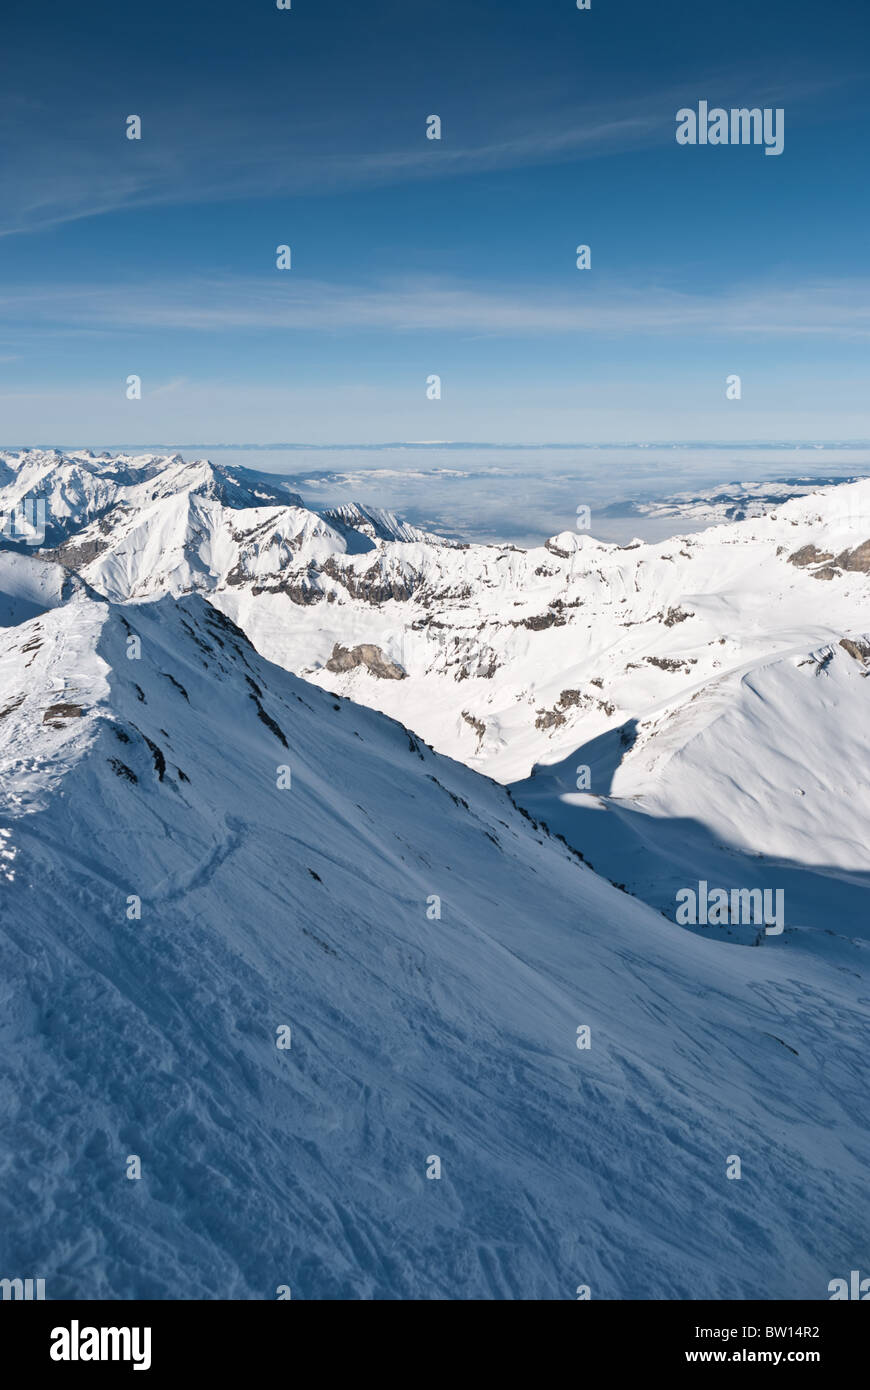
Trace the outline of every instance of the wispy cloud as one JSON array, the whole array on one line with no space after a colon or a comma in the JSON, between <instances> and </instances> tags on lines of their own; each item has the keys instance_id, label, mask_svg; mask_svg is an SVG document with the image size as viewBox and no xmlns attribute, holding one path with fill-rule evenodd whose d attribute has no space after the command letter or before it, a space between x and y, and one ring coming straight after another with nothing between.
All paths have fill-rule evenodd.
<instances>
[{"instance_id":1,"label":"wispy cloud","mask_svg":"<svg viewBox=\"0 0 870 1390\"><path fill-rule=\"evenodd\" d=\"M652 285L595 290L579 271L559 294L533 286L486 290L463 282L403 278L363 285L306 280L276 271L272 278L208 278L115 285L46 286L0 292L0 323L11 333L115 333L150 330L206 333L261 332L295 330L328 333L379 332L401 334L418 331L514 337L569 334L626 335L828 336L859 338L870 336L870 280L834 280L796 285L747 285L715 293L693 293Z\"/></svg>"},{"instance_id":2,"label":"wispy cloud","mask_svg":"<svg viewBox=\"0 0 870 1390\"><path fill-rule=\"evenodd\" d=\"M87 218L154 207L302 195L327 195L356 189L590 158L656 142L671 136L670 122L665 130L661 113L604 118L590 112L566 112L563 124L478 143L429 142L421 135L417 147L369 149L338 153L320 145L312 154L289 154L273 137L252 129L247 146L239 151L239 131L186 131L176 150L119 139L115 157L107 156L104 134L93 141L94 153L83 153L82 142L65 156L62 139L29 148L26 162L7 161L2 176L7 195L0 209L0 237L36 231Z\"/></svg>"},{"instance_id":3,"label":"wispy cloud","mask_svg":"<svg viewBox=\"0 0 870 1390\"><path fill-rule=\"evenodd\" d=\"M357 128L357 123L327 115L317 122L297 114L290 143L273 109L218 111L191 88L182 104L163 101L153 113L145 109L142 141L124 138L123 107L61 118L45 105L23 114L17 107L0 112L0 178L5 193L0 209L0 237L31 232L101 215L152 208L300 195L330 195L355 189L570 162L673 143L675 110L687 100L711 93L745 92L746 73L739 76L719 74L693 84L691 93L667 87L617 101L544 108L506 100L493 108L484 126L456 108L445 114L444 138L439 142L424 139L424 107L413 130ZM789 114L850 79L795 79L785 87L759 77L752 85L754 103L777 105L788 99Z\"/></svg>"}]
</instances>

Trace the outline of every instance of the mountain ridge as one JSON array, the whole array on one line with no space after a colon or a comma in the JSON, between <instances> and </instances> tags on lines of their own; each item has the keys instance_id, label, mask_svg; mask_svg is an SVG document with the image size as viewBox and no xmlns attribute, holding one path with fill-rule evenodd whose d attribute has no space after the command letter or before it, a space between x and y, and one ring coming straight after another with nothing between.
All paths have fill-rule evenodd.
<instances>
[{"instance_id":1,"label":"mountain ridge","mask_svg":"<svg viewBox=\"0 0 870 1390\"><path fill-rule=\"evenodd\" d=\"M855 1263L854 1217L866 1196L867 1137L860 1120L867 1037L849 973L774 949L738 951L690 935L602 880L513 806L503 787L430 750L401 726L296 679L259 656L241 631L199 595L117 606L60 573L39 584L37 562L16 554L0 570L43 611L0 631L0 749L4 794L0 833L0 919L9 996L0 1079L10 1120L0 1140L0 1206L6 1263L42 1271L50 1298L273 1298L283 1284L298 1298L572 1298L583 1283L595 1297L825 1297L832 1272ZM744 1181L726 1181L726 1157L742 1154ZM443 1163L440 1181L426 1180L434 1155ZM282 1027L293 1030L290 1049L275 1046ZM141 1180L127 1177L131 1155L141 1160ZM580 1028L591 1027L591 1048L578 1048Z\"/></svg>"}]
</instances>

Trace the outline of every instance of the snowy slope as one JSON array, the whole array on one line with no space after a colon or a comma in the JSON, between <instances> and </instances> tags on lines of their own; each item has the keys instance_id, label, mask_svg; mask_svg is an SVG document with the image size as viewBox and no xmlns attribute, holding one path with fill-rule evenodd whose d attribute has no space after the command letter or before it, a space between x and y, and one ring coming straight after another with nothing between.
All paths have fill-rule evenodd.
<instances>
[{"instance_id":1,"label":"snowy slope","mask_svg":"<svg viewBox=\"0 0 870 1390\"><path fill-rule=\"evenodd\" d=\"M711 679L802 645L815 646L842 632L866 628L870 528L870 480L821 490L756 518L655 545L609 546L579 532L566 532L537 549L446 544L384 515L352 507L320 516L298 504L249 506L241 469L233 499L188 486L187 471L212 468L169 460L136 501L83 525L69 525L57 556L113 600L152 598L164 593L203 592L246 631L263 655L317 682L401 719L442 750L506 782L666 700L681 697ZM401 680L385 680L365 663L330 669L336 647L374 646L405 673Z\"/></svg>"},{"instance_id":2,"label":"snowy slope","mask_svg":"<svg viewBox=\"0 0 870 1390\"><path fill-rule=\"evenodd\" d=\"M790 668L769 689L764 720L749 696L754 675L866 633L870 592L870 479L815 489L790 479L777 506L768 485L741 489L760 515L659 544L609 545L574 530L534 550L448 543L371 509L353 505L318 515L259 476L151 456L96 460L77 457L54 465L59 478L90 468L127 499L94 520L87 508L65 519L55 556L107 597L124 602L199 591L242 628L263 655L313 682L399 719L441 751L516 788L518 798L568 837L603 872L668 913L692 862L744 884L747 856L762 854L789 874L791 922L804 927L854 931L862 918L870 815L852 764L866 758L864 684L851 661L844 665L853 693L842 707L822 697L839 675L840 662L827 682L791 685ZM23 456L12 459L19 480L35 470L49 488L51 458ZM814 785L813 749L819 747L831 772L814 801L798 792ZM714 747L694 740L712 717L733 708L733 726L717 723ZM695 746L697 756L678 760L658 795L655 782L683 746ZM576 799L577 767L589 765L592 797ZM788 727L791 745L774 756L780 724ZM574 813L607 805L618 819ZM649 744L648 771L639 779L641 750ZM832 903L829 874L841 884ZM794 721L782 716L796 700Z\"/></svg>"},{"instance_id":3,"label":"snowy slope","mask_svg":"<svg viewBox=\"0 0 870 1390\"><path fill-rule=\"evenodd\" d=\"M18 561L3 563L2 587L40 611L0 633L0 908L5 1006L0 1054L0 1224L3 1270L46 1277L48 1297L271 1297L286 1283L296 1298L566 1298L586 1283L595 1297L826 1297L829 1279L867 1260L867 1019L857 975L766 943L741 951L688 933L606 883L516 810L505 790L424 747L397 724L313 688L267 662L200 596L115 607L53 570L46 579ZM743 1179L726 1180L726 1159L741 1156ZM141 1157L141 1181L124 1176L130 1154ZM576 1048L578 1026L591 1025L592 1049ZM276 1028L292 1027L292 1048L276 1048ZM444 1164L440 1181L424 1176L432 1154ZM442 898L442 918L426 918L431 894ZM130 895L141 898L141 920L127 918ZM278 768L290 765L292 787L277 788Z\"/></svg>"},{"instance_id":4,"label":"snowy slope","mask_svg":"<svg viewBox=\"0 0 870 1390\"><path fill-rule=\"evenodd\" d=\"M49 565L37 558L0 550L0 627L13 626L35 616L60 602L64 593L70 592L74 583L59 566Z\"/></svg>"},{"instance_id":5,"label":"snowy slope","mask_svg":"<svg viewBox=\"0 0 870 1390\"><path fill-rule=\"evenodd\" d=\"M870 480L817 491L743 522L658 544L607 545L581 532L566 532L536 549L444 543L383 513L353 505L319 515L281 492L281 480L172 458L110 459L24 455L6 458L18 481L0 490L0 510L21 502L34 475L47 494L56 556L108 596L119 601L199 590L237 622L265 655L297 673L404 720L440 749L506 782L525 776L536 762L550 759L723 671L733 671L796 646L824 642L837 630L863 629L867 592L866 542L870 539ZM364 662L330 664L337 647L351 651L373 646L405 673L400 681L388 681ZM863 569L791 563L791 557L812 548L835 559L848 550L864 556ZM113 494L63 511L72 472L79 492L99 486Z\"/></svg>"},{"instance_id":6,"label":"snowy slope","mask_svg":"<svg viewBox=\"0 0 870 1390\"><path fill-rule=\"evenodd\" d=\"M161 497L182 497L190 493L214 499L231 508L300 501L278 478L266 481L263 476L226 468L206 460L185 462L180 455L94 455L91 451L27 450L0 453L0 513L18 514L25 499L43 502L47 516L46 544L55 544L95 520L103 520L97 535L122 520L125 512L136 511Z\"/></svg>"},{"instance_id":7,"label":"snowy slope","mask_svg":"<svg viewBox=\"0 0 870 1390\"><path fill-rule=\"evenodd\" d=\"M839 638L811 651L799 647L788 655L712 681L681 702L669 704L575 749L566 759L538 768L512 790L518 801L584 853L597 869L673 918L678 890L700 880L729 889L757 886L783 889L785 896L785 945L827 953L840 949L853 965L855 948L870 939L870 783L870 639L861 634ZM755 931L707 926L704 931L753 941ZM580 791L579 771L588 767L593 791Z\"/></svg>"}]
</instances>

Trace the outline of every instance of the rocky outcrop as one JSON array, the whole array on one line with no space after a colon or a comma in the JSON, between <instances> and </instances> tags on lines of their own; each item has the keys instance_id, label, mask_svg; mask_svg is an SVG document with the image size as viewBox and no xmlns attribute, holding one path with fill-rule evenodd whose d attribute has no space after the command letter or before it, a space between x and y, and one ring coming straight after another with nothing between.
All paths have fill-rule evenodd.
<instances>
[{"instance_id":1,"label":"rocky outcrop","mask_svg":"<svg viewBox=\"0 0 870 1390\"><path fill-rule=\"evenodd\" d=\"M663 658L655 656L648 656L643 659L648 663L663 671L672 672L688 672L692 665L696 664L697 658L685 658L681 659L671 658Z\"/></svg>"},{"instance_id":2,"label":"rocky outcrop","mask_svg":"<svg viewBox=\"0 0 870 1390\"><path fill-rule=\"evenodd\" d=\"M387 565L374 564L360 576L349 566L345 566L331 556L322 566L322 571L345 589L351 597L363 600L374 605L380 605L391 600L402 602L409 600L415 593L419 585L419 575L410 567L395 570L391 574Z\"/></svg>"},{"instance_id":3,"label":"rocky outcrop","mask_svg":"<svg viewBox=\"0 0 870 1390\"><path fill-rule=\"evenodd\" d=\"M809 570L814 579L829 581L845 572L854 573L870 573L870 538L851 550L845 550L835 557L831 552L822 552L812 545L806 545L788 557L788 562L802 568L816 567Z\"/></svg>"},{"instance_id":4,"label":"rocky outcrop","mask_svg":"<svg viewBox=\"0 0 870 1390\"><path fill-rule=\"evenodd\" d=\"M96 538L78 544L74 541L65 542L54 550L45 552L46 559L54 560L68 570L79 570L98 557L109 548L108 542Z\"/></svg>"},{"instance_id":5,"label":"rocky outcrop","mask_svg":"<svg viewBox=\"0 0 870 1390\"><path fill-rule=\"evenodd\" d=\"M870 665L870 641L863 639L854 640L845 637L840 639L839 646L843 649L858 662L865 666Z\"/></svg>"},{"instance_id":6,"label":"rocky outcrop","mask_svg":"<svg viewBox=\"0 0 870 1390\"><path fill-rule=\"evenodd\" d=\"M823 563L834 558L832 553L819 551L816 546L807 544L788 557L788 563L803 568Z\"/></svg>"},{"instance_id":7,"label":"rocky outcrop","mask_svg":"<svg viewBox=\"0 0 870 1390\"><path fill-rule=\"evenodd\" d=\"M82 708L76 705L67 703L57 703L48 707L43 716L43 723L48 724L55 728L62 728L65 720L83 717L84 712Z\"/></svg>"},{"instance_id":8,"label":"rocky outcrop","mask_svg":"<svg viewBox=\"0 0 870 1390\"><path fill-rule=\"evenodd\" d=\"M565 626L566 618L559 612L549 611L541 615L536 615L517 620L512 620L510 626L515 627L523 627L532 631L542 631L554 626Z\"/></svg>"},{"instance_id":9,"label":"rocky outcrop","mask_svg":"<svg viewBox=\"0 0 870 1390\"><path fill-rule=\"evenodd\" d=\"M666 615L662 620L665 626L670 627L681 623L694 616L694 613L683 610L679 607L670 607Z\"/></svg>"},{"instance_id":10,"label":"rocky outcrop","mask_svg":"<svg viewBox=\"0 0 870 1390\"><path fill-rule=\"evenodd\" d=\"M837 558L835 562L842 570L854 572L870 573L870 538L853 550L843 552Z\"/></svg>"},{"instance_id":11,"label":"rocky outcrop","mask_svg":"<svg viewBox=\"0 0 870 1390\"><path fill-rule=\"evenodd\" d=\"M472 727L477 735L479 745L486 733L486 725L484 721L465 710L461 710L461 718Z\"/></svg>"},{"instance_id":12,"label":"rocky outcrop","mask_svg":"<svg viewBox=\"0 0 870 1390\"><path fill-rule=\"evenodd\" d=\"M406 678L406 672L394 662L377 645L366 643L348 649L336 642L331 656L325 664L326 669L334 673L342 673L363 666L374 676L380 679L391 679L398 680Z\"/></svg>"}]
</instances>

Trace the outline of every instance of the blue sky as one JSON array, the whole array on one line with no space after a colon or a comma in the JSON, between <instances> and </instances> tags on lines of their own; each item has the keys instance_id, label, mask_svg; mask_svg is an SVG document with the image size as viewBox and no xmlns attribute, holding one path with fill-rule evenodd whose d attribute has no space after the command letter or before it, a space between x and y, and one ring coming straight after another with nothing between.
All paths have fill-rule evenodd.
<instances>
[{"instance_id":1,"label":"blue sky","mask_svg":"<svg viewBox=\"0 0 870 1390\"><path fill-rule=\"evenodd\" d=\"M5 443L213 442L430 440L837 439L868 437L870 274L867 264L870 17L854 0L709 3L597 0L584 12L572 1L295 0L289 12L266 0L225 3L6 3L0 121L0 434ZM699 104L784 108L785 151L769 158L760 147L677 146L674 114ZM437 112L444 124L441 142L425 139L426 116ZM575 269L576 244L592 246L592 270ZM124 138L128 114L142 116L142 141ZM277 245L292 246L293 270L276 270ZM742 400L725 400L728 374L741 375ZM441 375L443 399L426 400L426 378ZM127 401L125 379L141 376L142 400Z\"/></svg>"}]
</instances>

